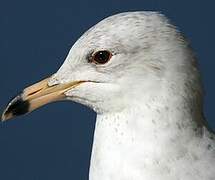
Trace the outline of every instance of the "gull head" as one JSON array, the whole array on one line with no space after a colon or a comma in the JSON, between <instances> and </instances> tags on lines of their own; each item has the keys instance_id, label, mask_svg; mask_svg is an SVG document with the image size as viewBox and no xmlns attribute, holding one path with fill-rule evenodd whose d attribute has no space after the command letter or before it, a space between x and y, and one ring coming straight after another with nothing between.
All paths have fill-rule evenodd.
<instances>
[{"instance_id":1,"label":"gull head","mask_svg":"<svg viewBox=\"0 0 215 180\"><path fill-rule=\"evenodd\" d=\"M172 95L173 98L179 96L184 97L201 104L201 84L195 58L187 42L165 16L155 12L127 12L108 17L92 27L81 36L72 47L65 61L58 71L51 76L23 90L24 91L10 102L2 115L2 119L6 120L19 115L25 114L41 106L54 101L65 100L71 100L88 106L98 113L121 111L126 108L130 108L152 101L153 98L163 99Z\"/></svg>"}]
</instances>

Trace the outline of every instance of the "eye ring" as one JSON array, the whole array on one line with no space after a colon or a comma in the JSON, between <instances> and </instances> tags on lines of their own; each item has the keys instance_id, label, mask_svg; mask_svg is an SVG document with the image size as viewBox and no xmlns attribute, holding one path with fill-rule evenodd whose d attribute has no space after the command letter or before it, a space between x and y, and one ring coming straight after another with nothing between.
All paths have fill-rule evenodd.
<instances>
[{"instance_id":1,"label":"eye ring","mask_svg":"<svg viewBox=\"0 0 215 180\"><path fill-rule=\"evenodd\" d=\"M102 64L100 65L105 64L111 59L112 56L112 53L110 51L106 50L99 50L101 51L96 51L95 54L94 52L90 58L90 62L96 64Z\"/></svg>"}]
</instances>

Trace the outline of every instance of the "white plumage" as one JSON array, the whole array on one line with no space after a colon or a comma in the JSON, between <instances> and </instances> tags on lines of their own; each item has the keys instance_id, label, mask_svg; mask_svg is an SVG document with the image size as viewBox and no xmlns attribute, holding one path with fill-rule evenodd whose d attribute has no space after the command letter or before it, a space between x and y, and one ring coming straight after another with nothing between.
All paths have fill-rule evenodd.
<instances>
[{"instance_id":1,"label":"white plumage","mask_svg":"<svg viewBox=\"0 0 215 180\"><path fill-rule=\"evenodd\" d=\"M202 90L199 72L197 68L196 61L188 43L163 15L153 12L129 12L115 15L107 18L95 25L80 38L71 49L66 61L50 82L50 85L66 81L86 79L101 82L84 84L74 90L69 91L65 94L71 99L91 107L98 113L94 139L90 170L90 180L215 180L215 159L213 135L207 130L202 111ZM88 52L106 49L113 51L114 55L108 64L97 66L88 64L86 60Z\"/></svg>"},{"instance_id":2,"label":"white plumage","mask_svg":"<svg viewBox=\"0 0 215 180\"><path fill-rule=\"evenodd\" d=\"M97 112L97 117L89 176L90 180L215 180L215 149L214 134L208 128L203 115L203 100L201 80L195 57L188 43L176 28L161 14L154 12L129 12L115 15L107 18L97 24L90 29L75 43L61 68L53 76L25 89L22 94L11 101L2 116L2 120L6 120L18 115L22 115L50 102L65 98L87 105ZM112 56L108 62L103 64L96 64L89 60L98 51L110 52Z\"/></svg>"}]
</instances>

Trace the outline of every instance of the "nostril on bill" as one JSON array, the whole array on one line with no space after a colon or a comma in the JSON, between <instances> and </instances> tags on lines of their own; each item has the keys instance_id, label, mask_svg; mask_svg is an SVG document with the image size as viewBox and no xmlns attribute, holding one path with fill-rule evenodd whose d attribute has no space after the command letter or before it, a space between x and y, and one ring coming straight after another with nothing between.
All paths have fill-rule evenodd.
<instances>
[{"instance_id":1,"label":"nostril on bill","mask_svg":"<svg viewBox=\"0 0 215 180\"><path fill-rule=\"evenodd\" d=\"M35 94L41 91L43 88L41 88L28 94L28 96L34 95Z\"/></svg>"}]
</instances>

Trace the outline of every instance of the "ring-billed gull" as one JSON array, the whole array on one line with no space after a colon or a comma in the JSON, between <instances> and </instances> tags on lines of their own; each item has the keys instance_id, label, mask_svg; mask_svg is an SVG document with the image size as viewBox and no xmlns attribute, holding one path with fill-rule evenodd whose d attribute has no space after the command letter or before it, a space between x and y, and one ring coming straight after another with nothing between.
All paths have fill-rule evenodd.
<instances>
[{"instance_id":1,"label":"ring-billed gull","mask_svg":"<svg viewBox=\"0 0 215 180\"><path fill-rule=\"evenodd\" d=\"M188 43L180 33L168 20L165 16L155 12L127 12L108 17L91 28L78 39L71 49L63 65L53 76L25 89L21 94L11 101L2 115L2 119L6 120L18 115L24 114L50 102L67 99L81 103L90 107L97 113L97 117L89 176L90 180L215 180L215 168L214 135L208 129L202 112L203 100L201 80L195 57Z\"/></svg>"}]
</instances>

